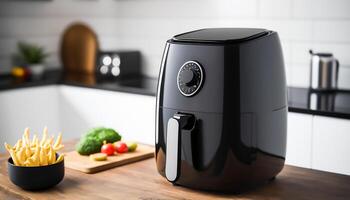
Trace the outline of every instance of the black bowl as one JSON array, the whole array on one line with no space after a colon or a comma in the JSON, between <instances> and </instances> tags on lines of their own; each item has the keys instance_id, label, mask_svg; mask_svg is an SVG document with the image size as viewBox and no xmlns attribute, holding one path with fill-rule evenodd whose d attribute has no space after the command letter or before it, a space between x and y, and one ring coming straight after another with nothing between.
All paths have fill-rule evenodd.
<instances>
[{"instance_id":1,"label":"black bowl","mask_svg":"<svg viewBox=\"0 0 350 200\"><path fill-rule=\"evenodd\" d=\"M63 178L65 173L64 166L64 160L58 163L50 165L44 166L32 167L14 166L12 158L8 158L8 172L11 182L25 190L41 190L49 188L54 186L61 182ZM56 156L58 159L58 154Z\"/></svg>"}]
</instances>

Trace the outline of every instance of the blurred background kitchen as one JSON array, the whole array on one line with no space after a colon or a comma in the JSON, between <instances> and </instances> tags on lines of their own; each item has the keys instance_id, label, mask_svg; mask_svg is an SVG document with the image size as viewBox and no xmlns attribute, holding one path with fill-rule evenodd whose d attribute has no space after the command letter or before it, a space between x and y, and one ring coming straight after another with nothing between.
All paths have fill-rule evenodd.
<instances>
[{"instance_id":1,"label":"blurred background kitchen","mask_svg":"<svg viewBox=\"0 0 350 200\"><path fill-rule=\"evenodd\" d=\"M250 27L271 29L278 32L281 40L285 62L287 82L290 88L289 97L290 111L289 115L287 164L347 174L350 174L350 161L348 143L350 139L350 96L348 91L350 87L350 1L346 0L204 0L17 0L1 0L0 5L0 74L0 86L3 90L0 94L0 142L8 141L12 143L15 134L20 135L25 126L29 126L38 131L46 125L54 132L62 130L67 138L77 137L90 127L98 125L110 126L116 128L128 139L134 139L145 143L154 144L154 114L156 82L165 41L176 34L197 29L213 27ZM81 71L64 74L64 78L55 76L63 71L72 71L62 59L62 51L70 55L70 48L63 50L64 34L67 28L79 22L86 25L91 31L90 39L96 37L96 52L139 52L141 74L132 77L123 82L118 81L118 76L124 73L122 68L113 74L109 81L102 81L94 76L95 68L98 74L105 72L98 63L101 58L97 57L97 63L89 56L84 57L94 68L92 73L77 78L73 75L82 75ZM336 90L321 92L310 91L310 49L317 53L331 53L340 62ZM40 47L38 55L40 62L49 73L38 79L40 87L22 88L21 84L35 85L35 79L19 82L13 76L25 76L26 72L14 59L15 55L22 54L19 42ZM107 65L113 61L106 59Z\"/></svg>"},{"instance_id":2,"label":"blurred background kitchen","mask_svg":"<svg viewBox=\"0 0 350 200\"><path fill-rule=\"evenodd\" d=\"M287 71L288 85L306 87L309 83L309 65L310 57L308 50L312 48L315 52L324 51L332 52L340 60L339 87L344 88L350 88L350 31L350 2L346 0L247 0L243 1L233 0L179 0L175 1L165 0L57 0L50 1L9 0L2 0L0 4L0 72L8 72L11 68L11 56L16 50L17 41L21 40L42 45L50 54L45 65L49 67L61 67L59 56L60 39L63 31L72 23L79 21L88 24L97 34L101 49L107 50L126 49L137 49L141 51L143 56L143 74L153 77L157 77L162 53L165 41L175 34L205 27L260 27L278 31L282 41Z\"/></svg>"}]
</instances>

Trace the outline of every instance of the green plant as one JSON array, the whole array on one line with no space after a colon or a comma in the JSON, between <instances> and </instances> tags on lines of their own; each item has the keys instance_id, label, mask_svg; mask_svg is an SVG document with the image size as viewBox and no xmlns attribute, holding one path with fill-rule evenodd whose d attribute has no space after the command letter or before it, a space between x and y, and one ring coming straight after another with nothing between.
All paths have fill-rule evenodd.
<instances>
[{"instance_id":1,"label":"green plant","mask_svg":"<svg viewBox=\"0 0 350 200\"><path fill-rule=\"evenodd\" d=\"M18 52L15 56L16 60L21 63L26 65L31 64L39 64L43 63L48 56L49 54L45 52L44 48L36 45L22 42L20 42L17 44Z\"/></svg>"}]
</instances>

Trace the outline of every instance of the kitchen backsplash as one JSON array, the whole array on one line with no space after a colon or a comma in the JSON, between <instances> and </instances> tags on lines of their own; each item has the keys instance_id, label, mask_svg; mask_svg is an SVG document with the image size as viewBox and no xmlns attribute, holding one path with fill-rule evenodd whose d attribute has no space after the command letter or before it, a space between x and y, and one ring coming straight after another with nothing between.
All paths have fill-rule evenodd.
<instances>
[{"instance_id":1,"label":"kitchen backsplash","mask_svg":"<svg viewBox=\"0 0 350 200\"><path fill-rule=\"evenodd\" d=\"M288 85L308 87L309 77L309 61L310 57L308 51L311 47L315 51L331 51L341 62L339 82L340 87L350 89L350 1L346 0L227 0L91 0L72 0L34 1L2 1L0 3L0 71L9 71L11 64L11 55L16 49L17 41L22 40L37 43L45 47L51 54L47 62L48 66L60 66L59 51L60 35L67 25L76 21L81 21L90 25L98 34L101 49L107 50L122 49L137 49L142 50L145 75L154 77L158 75L159 66L165 41L175 34L205 27L260 27L278 31L282 42L287 72Z\"/></svg>"}]
</instances>

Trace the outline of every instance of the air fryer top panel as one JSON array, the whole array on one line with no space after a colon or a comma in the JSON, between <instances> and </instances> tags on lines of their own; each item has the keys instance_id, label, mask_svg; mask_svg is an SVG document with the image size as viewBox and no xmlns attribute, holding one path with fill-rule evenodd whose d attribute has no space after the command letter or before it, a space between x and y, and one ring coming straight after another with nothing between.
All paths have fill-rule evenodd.
<instances>
[{"instance_id":1,"label":"air fryer top panel","mask_svg":"<svg viewBox=\"0 0 350 200\"><path fill-rule=\"evenodd\" d=\"M269 31L265 29L245 28L212 28L208 29L202 29L198 30L177 35L172 38L172 41L177 42L186 42L207 43L233 43L245 41L255 39L263 36L268 34L270 32Z\"/></svg>"}]
</instances>

